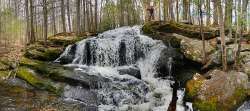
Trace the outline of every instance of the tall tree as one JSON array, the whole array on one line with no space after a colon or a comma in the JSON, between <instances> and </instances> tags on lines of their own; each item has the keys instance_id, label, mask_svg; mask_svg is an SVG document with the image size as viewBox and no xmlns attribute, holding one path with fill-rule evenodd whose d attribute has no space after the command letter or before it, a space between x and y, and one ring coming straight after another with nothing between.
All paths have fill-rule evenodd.
<instances>
[{"instance_id":1,"label":"tall tree","mask_svg":"<svg viewBox=\"0 0 250 111\"><path fill-rule=\"evenodd\" d=\"M176 0L176 18L177 16L176 21L179 22L179 0Z\"/></svg>"},{"instance_id":2,"label":"tall tree","mask_svg":"<svg viewBox=\"0 0 250 111\"><path fill-rule=\"evenodd\" d=\"M29 0L30 2L30 42L33 43L35 42L35 37L34 24L34 10L33 12L34 8L33 0Z\"/></svg>"},{"instance_id":3,"label":"tall tree","mask_svg":"<svg viewBox=\"0 0 250 111\"><path fill-rule=\"evenodd\" d=\"M27 42L29 43L31 41L30 34L30 23L29 19L30 21L29 16L29 0L25 0L25 7L26 21L26 30ZM0 29L0 31L1 31L1 30Z\"/></svg>"},{"instance_id":4,"label":"tall tree","mask_svg":"<svg viewBox=\"0 0 250 111\"><path fill-rule=\"evenodd\" d=\"M235 34L239 36L239 38L238 40L236 35L235 40L237 44L237 49L235 59L235 67L238 68L239 68L240 62L239 57L240 59L241 45L242 37L244 28L246 25L245 26L247 12L247 8L249 1L250 0L239 0L239 2L241 5L241 9L238 7L240 10L238 10L238 15L239 13L238 19L238 23L237 34Z\"/></svg>"},{"instance_id":5,"label":"tall tree","mask_svg":"<svg viewBox=\"0 0 250 111\"><path fill-rule=\"evenodd\" d=\"M190 4L190 0L183 0L183 20L188 21L190 20L188 20L189 16Z\"/></svg>"},{"instance_id":6,"label":"tall tree","mask_svg":"<svg viewBox=\"0 0 250 111\"><path fill-rule=\"evenodd\" d=\"M168 11L169 13L168 9L168 7L167 3L168 5L168 0L163 0L163 5L164 17L164 21L167 21L169 15Z\"/></svg>"},{"instance_id":7,"label":"tall tree","mask_svg":"<svg viewBox=\"0 0 250 111\"><path fill-rule=\"evenodd\" d=\"M57 32L56 23L56 13L55 15L56 9L55 2L52 0L51 0L52 6L52 17L53 31L54 36Z\"/></svg>"},{"instance_id":8,"label":"tall tree","mask_svg":"<svg viewBox=\"0 0 250 111\"><path fill-rule=\"evenodd\" d=\"M173 8L174 10L173 5L173 0L169 0L169 10L170 14L170 18L173 22L175 19L174 11Z\"/></svg>"},{"instance_id":9,"label":"tall tree","mask_svg":"<svg viewBox=\"0 0 250 111\"><path fill-rule=\"evenodd\" d=\"M221 41L221 45L222 59L223 71L227 71L227 52L226 47L225 36L224 27L223 14L221 2L221 0L216 0L216 3L215 1L217 8L216 8L218 12L219 21L220 33Z\"/></svg>"},{"instance_id":10,"label":"tall tree","mask_svg":"<svg viewBox=\"0 0 250 111\"><path fill-rule=\"evenodd\" d=\"M91 31L91 27L90 23L91 25L90 16L90 5L89 0L85 0L86 2L85 6L86 4L86 12L87 18L86 16L87 20L87 25L88 31Z\"/></svg>"},{"instance_id":11,"label":"tall tree","mask_svg":"<svg viewBox=\"0 0 250 111\"><path fill-rule=\"evenodd\" d=\"M211 17L211 13L210 9L211 11L210 0L206 0L206 14L207 12L206 19L206 24L207 26L211 24L211 20L210 22Z\"/></svg>"},{"instance_id":12,"label":"tall tree","mask_svg":"<svg viewBox=\"0 0 250 111\"><path fill-rule=\"evenodd\" d=\"M65 13L65 7L64 0L61 0L61 19L63 27L61 28L63 28L63 32L66 32L66 26Z\"/></svg>"},{"instance_id":13,"label":"tall tree","mask_svg":"<svg viewBox=\"0 0 250 111\"><path fill-rule=\"evenodd\" d=\"M81 0L76 0L75 4L76 2L76 17L77 15L76 22L76 33L79 37L81 30L81 24L80 20L81 22L80 8Z\"/></svg>"},{"instance_id":14,"label":"tall tree","mask_svg":"<svg viewBox=\"0 0 250 111\"><path fill-rule=\"evenodd\" d=\"M206 47L205 42L204 34L203 27L203 15L202 8L203 0L199 0L198 6L199 10L199 16L200 20L199 18L200 29L200 33L202 40L202 46L203 52L202 50L203 56L203 63L205 64L207 60L206 54L206 50L205 45Z\"/></svg>"},{"instance_id":15,"label":"tall tree","mask_svg":"<svg viewBox=\"0 0 250 111\"><path fill-rule=\"evenodd\" d=\"M98 0L95 0L95 22L94 20L95 24L94 32L96 32L98 28Z\"/></svg>"},{"instance_id":16,"label":"tall tree","mask_svg":"<svg viewBox=\"0 0 250 111\"><path fill-rule=\"evenodd\" d=\"M43 10L43 28L44 26L43 31L44 45L47 46L47 38L48 34L47 36L48 32L48 12L47 7L48 3L47 0L43 0L42 4Z\"/></svg>"},{"instance_id":17,"label":"tall tree","mask_svg":"<svg viewBox=\"0 0 250 111\"><path fill-rule=\"evenodd\" d=\"M67 12L68 22L69 32L73 31L72 30L71 23L71 17L70 14L71 16L70 12L71 14L70 10L70 0L67 0Z\"/></svg>"},{"instance_id":18,"label":"tall tree","mask_svg":"<svg viewBox=\"0 0 250 111\"><path fill-rule=\"evenodd\" d=\"M219 7L217 5L217 0L212 0L213 2L213 8L214 6L213 15L213 24L214 26L218 26L218 8L215 7Z\"/></svg>"},{"instance_id":19,"label":"tall tree","mask_svg":"<svg viewBox=\"0 0 250 111\"><path fill-rule=\"evenodd\" d=\"M229 30L228 37L231 38L232 38L232 13L233 9L232 11L233 7L232 9L233 5L233 0L226 0L225 7L225 18L224 16L225 22L225 29Z\"/></svg>"},{"instance_id":20,"label":"tall tree","mask_svg":"<svg viewBox=\"0 0 250 111\"><path fill-rule=\"evenodd\" d=\"M246 24L247 22L247 9L249 1L250 0L243 0L242 9L242 25L241 23L243 30L246 30L247 26Z\"/></svg>"}]
</instances>

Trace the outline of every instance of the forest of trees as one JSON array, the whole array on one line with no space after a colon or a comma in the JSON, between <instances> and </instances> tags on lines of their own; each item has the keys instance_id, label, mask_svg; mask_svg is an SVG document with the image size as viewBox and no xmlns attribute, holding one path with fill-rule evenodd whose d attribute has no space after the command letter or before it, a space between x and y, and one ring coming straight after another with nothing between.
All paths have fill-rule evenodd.
<instances>
[{"instance_id":1,"label":"forest of trees","mask_svg":"<svg viewBox=\"0 0 250 111\"><path fill-rule=\"evenodd\" d=\"M238 49L240 49L240 41L242 37L242 34L250 31L250 13L248 5L249 0L0 0L0 46L9 44L13 44L17 41L23 43L33 43L38 40L44 40L46 44L48 36L54 35L58 33L70 33L74 32L76 35L80 35L85 32L99 32L123 26L139 24L143 24L149 20L149 14L148 8L153 6L154 12L154 21L165 21L187 22L191 24L196 24L201 26L199 27L210 26L219 27L222 41L221 45L222 47L222 52L226 52L225 47L225 37L231 38L235 35L235 43L238 43ZM224 64L226 64L226 54L223 57ZM228 35L225 35L225 29L229 31ZM207 55L204 52L204 61ZM201 34L204 28L200 28ZM204 43L204 51L205 49L205 41ZM238 32L235 34L232 32Z\"/></svg>"}]
</instances>

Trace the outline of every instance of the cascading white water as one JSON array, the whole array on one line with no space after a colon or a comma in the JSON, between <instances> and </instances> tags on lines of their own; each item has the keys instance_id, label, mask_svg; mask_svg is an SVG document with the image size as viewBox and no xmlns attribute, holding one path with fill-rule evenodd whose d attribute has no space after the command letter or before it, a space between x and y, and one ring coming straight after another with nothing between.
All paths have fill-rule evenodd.
<instances>
[{"instance_id":1,"label":"cascading white water","mask_svg":"<svg viewBox=\"0 0 250 111\"><path fill-rule=\"evenodd\" d=\"M117 110L128 111L126 110L137 111L145 111L149 110L158 111L165 111L167 110L172 98L172 89L170 85L173 81L156 77L159 59L162 55L162 51L171 47L163 45L162 41L154 40L140 33L140 26L136 26L132 27L124 27L104 32L96 37L89 38L81 41L73 45L68 46L65 51L55 62L69 63L67 66L76 67L78 71L84 72L84 74L95 76L92 78L99 78L98 83L98 88L93 88L97 92L98 102L98 110L103 111ZM167 74L171 75L172 71L173 57L168 57L165 65L168 70ZM183 91L178 91L179 97L180 95L177 105L177 110L184 110L182 103ZM140 76L134 76L135 72L130 73L132 68L134 70L138 69ZM125 70L125 74L121 74L121 69Z\"/></svg>"}]
</instances>

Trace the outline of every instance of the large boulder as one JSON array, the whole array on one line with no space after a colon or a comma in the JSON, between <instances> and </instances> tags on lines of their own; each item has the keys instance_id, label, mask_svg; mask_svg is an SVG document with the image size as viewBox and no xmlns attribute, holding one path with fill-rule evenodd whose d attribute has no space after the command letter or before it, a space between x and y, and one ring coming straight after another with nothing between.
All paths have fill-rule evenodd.
<instances>
[{"instance_id":1,"label":"large boulder","mask_svg":"<svg viewBox=\"0 0 250 111\"><path fill-rule=\"evenodd\" d=\"M54 93L60 95L61 91L61 88L57 86L57 85L50 81L46 79L44 79L37 75L36 74L33 70L25 67L19 67L18 71L16 75L19 78L26 81L28 83L34 87L38 89L46 90Z\"/></svg>"},{"instance_id":2,"label":"large boulder","mask_svg":"<svg viewBox=\"0 0 250 111\"><path fill-rule=\"evenodd\" d=\"M162 24L161 24L158 22L151 22L153 23L148 23L144 25L142 29L144 33L149 34L153 34L153 35L157 32L171 33L175 33L186 36L190 38L193 38L201 40L202 39L200 35L200 26L196 25L184 24L183 23L169 22ZM204 27L204 36L206 40L219 36L219 32L218 28L206 27Z\"/></svg>"},{"instance_id":3,"label":"large boulder","mask_svg":"<svg viewBox=\"0 0 250 111\"><path fill-rule=\"evenodd\" d=\"M47 47L43 45L40 43L34 43L36 44L29 45L26 50L24 56L28 58L33 59L45 61L52 61L56 59L63 51L63 47L53 47L47 46Z\"/></svg>"},{"instance_id":4,"label":"large boulder","mask_svg":"<svg viewBox=\"0 0 250 111\"><path fill-rule=\"evenodd\" d=\"M202 63L203 54L202 53L203 49L202 48L202 41L200 40L189 38L181 35L175 34L173 34L173 36L180 40L180 47L181 51L187 59L200 63ZM206 54L208 54L208 55L213 53L214 52L216 48L211 45L207 40L206 43Z\"/></svg>"},{"instance_id":5,"label":"large boulder","mask_svg":"<svg viewBox=\"0 0 250 111\"><path fill-rule=\"evenodd\" d=\"M231 71L227 72L228 73L218 70L213 70L209 72L206 75L208 79L205 79L205 77L201 75L197 74L187 83L187 98L193 100L194 102L194 108L199 110L206 111L213 111L224 110L226 111L234 109L239 104L245 100L248 95L249 91L248 83L248 78L247 74L240 72Z\"/></svg>"}]
</instances>

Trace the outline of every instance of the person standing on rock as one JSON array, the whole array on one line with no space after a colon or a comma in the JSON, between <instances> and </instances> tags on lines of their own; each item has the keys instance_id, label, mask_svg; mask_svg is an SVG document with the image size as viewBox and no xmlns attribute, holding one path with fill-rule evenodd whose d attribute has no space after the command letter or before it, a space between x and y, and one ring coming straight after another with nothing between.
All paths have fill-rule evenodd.
<instances>
[{"instance_id":1,"label":"person standing on rock","mask_svg":"<svg viewBox=\"0 0 250 111\"><path fill-rule=\"evenodd\" d=\"M155 20L154 19L154 9L153 2L151 2L149 8L148 6L147 10L149 13L149 21Z\"/></svg>"}]
</instances>

